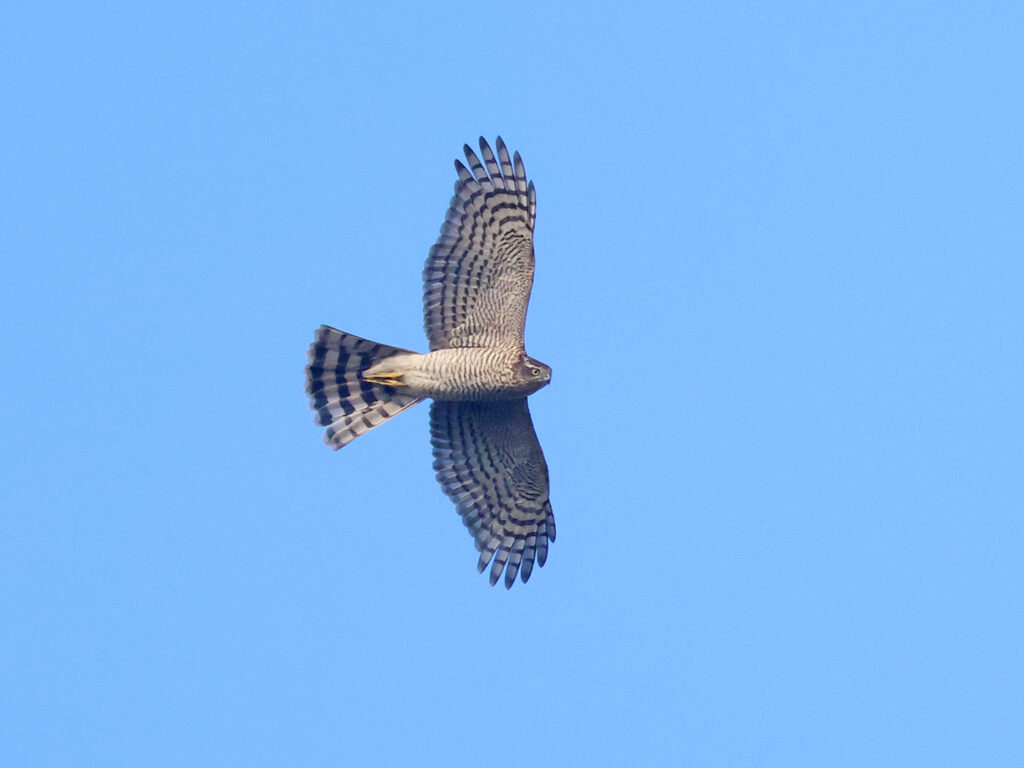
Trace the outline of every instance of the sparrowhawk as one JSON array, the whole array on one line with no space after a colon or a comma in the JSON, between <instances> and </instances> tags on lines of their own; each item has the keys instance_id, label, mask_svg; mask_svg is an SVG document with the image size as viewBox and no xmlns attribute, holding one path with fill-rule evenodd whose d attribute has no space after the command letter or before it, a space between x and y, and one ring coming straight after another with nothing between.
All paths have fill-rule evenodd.
<instances>
[{"instance_id":1,"label":"sparrowhawk","mask_svg":"<svg viewBox=\"0 0 1024 768\"><path fill-rule=\"evenodd\" d=\"M524 353L524 326L534 271L533 234L537 199L518 152L512 158L500 136L494 153L483 138L479 139L482 161L468 145L464 147L467 165L456 159L457 183L439 237L429 253L423 273L424 326L431 351L425 355L377 343L321 325L309 350L306 387L317 424L326 427L324 441L336 450L425 398L431 398L430 422L436 476L472 535L479 553L478 570L482 572L490 562L490 583L494 586L504 569L504 586L511 587L518 573L525 584L535 563L544 566L549 542L555 541L555 523L549 499L548 469L527 407L527 396L549 383L552 369Z\"/></svg>"}]
</instances>

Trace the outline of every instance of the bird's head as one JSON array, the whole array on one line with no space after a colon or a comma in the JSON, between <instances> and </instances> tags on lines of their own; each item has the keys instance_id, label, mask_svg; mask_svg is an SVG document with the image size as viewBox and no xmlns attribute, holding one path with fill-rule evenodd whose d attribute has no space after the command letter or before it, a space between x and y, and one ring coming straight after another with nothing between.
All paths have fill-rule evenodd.
<instances>
[{"instance_id":1,"label":"bird's head","mask_svg":"<svg viewBox=\"0 0 1024 768\"><path fill-rule=\"evenodd\" d=\"M528 394L536 391L549 383L551 378L551 368L545 364L532 358L524 353L517 366L517 374L522 384L523 390Z\"/></svg>"}]
</instances>

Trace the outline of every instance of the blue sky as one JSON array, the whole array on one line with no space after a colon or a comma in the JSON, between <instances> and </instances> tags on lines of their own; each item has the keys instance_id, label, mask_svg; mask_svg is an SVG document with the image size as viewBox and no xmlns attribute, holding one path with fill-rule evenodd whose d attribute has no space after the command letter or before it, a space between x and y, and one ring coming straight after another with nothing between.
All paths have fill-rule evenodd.
<instances>
[{"instance_id":1,"label":"blue sky","mask_svg":"<svg viewBox=\"0 0 1024 768\"><path fill-rule=\"evenodd\" d=\"M1024 764L1024 308L1024 10L1019 3L522 3L491 8L478 4L26 3L0 11L0 303L0 409L0 763L7 765L406 765L997 766ZM423 350L419 273L453 190L452 160L481 134L520 151L538 192L537 271L527 330L528 351L554 368L553 383L530 400L550 469L558 536L545 567L507 593L476 573L472 542L434 480L424 405L334 454L323 446L302 390L306 347L321 322L397 346Z\"/></svg>"}]
</instances>

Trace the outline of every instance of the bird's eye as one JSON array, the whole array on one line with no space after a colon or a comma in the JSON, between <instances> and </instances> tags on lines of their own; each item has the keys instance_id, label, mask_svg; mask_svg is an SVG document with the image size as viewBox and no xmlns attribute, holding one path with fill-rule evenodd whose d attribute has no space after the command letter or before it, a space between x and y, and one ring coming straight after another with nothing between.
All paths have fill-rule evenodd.
<instances>
[{"instance_id":1,"label":"bird's eye","mask_svg":"<svg viewBox=\"0 0 1024 768\"><path fill-rule=\"evenodd\" d=\"M532 367L531 370L531 374L534 376L539 376L540 372L540 369L536 367Z\"/></svg>"}]
</instances>

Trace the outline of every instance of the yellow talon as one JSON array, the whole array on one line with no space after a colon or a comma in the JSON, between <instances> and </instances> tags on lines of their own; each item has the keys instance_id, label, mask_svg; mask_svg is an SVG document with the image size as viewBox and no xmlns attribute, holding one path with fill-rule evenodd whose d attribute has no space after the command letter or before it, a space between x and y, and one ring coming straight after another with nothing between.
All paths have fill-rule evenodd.
<instances>
[{"instance_id":1,"label":"yellow talon","mask_svg":"<svg viewBox=\"0 0 1024 768\"><path fill-rule=\"evenodd\" d=\"M378 373L364 375L364 380L374 384L396 387L403 385L403 373L393 372L376 372Z\"/></svg>"}]
</instances>

